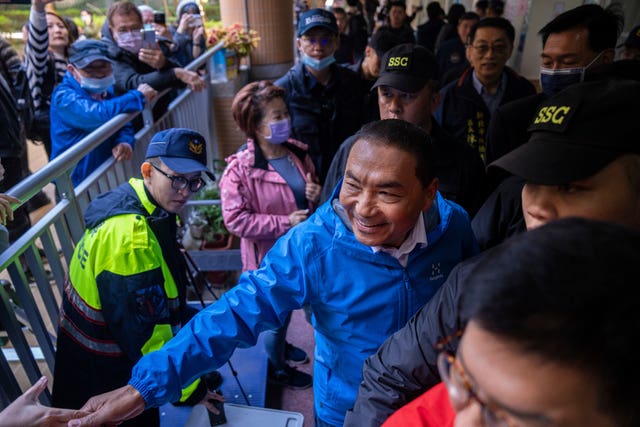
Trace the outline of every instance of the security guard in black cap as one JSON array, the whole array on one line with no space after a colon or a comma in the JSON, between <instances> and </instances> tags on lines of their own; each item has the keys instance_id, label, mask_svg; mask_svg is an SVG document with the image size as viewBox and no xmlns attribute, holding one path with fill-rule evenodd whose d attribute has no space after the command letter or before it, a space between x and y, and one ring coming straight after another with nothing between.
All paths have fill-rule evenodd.
<instances>
[{"instance_id":1,"label":"security guard in black cap","mask_svg":"<svg viewBox=\"0 0 640 427\"><path fill-rule=\"evenodd\" d=\"M564 217L578 217L608 221L640 230L640 145L637 140L640 130L640 82L626 79L576 83L541 106L531 127L532 135L527 143L493 163L489 168L503 168L528 180L522 196L527 229ZM467 324L460 314L460 300L475 265L488 259L481 255L459 264L436 294L414 317L407 325L388 339L364 364L363 378L353 410L347 413L345 427L379 426L394 411L440 381L436 360L440 351L433 346L444 337L453 337ZM452 338L443 348L455 354L458 341Z\"/></svg>"},{"instance_id":2,"label":"security guard in black cap","mask_svg":"<svg viewBox=\"0 0 640 427\"><path fill-rule=\"evenodd\" d=\"M440 127L431 114L438 105L440 100L435 79L438 69L434 55L424 47L411 44L401 44L389 50L383 58L381 73L371 89L378 92L378 103L381 119L401 119L421 127L429 134L436 154L435 165L436 174L439 179L439 190L443 197L462 205L472 217L484 199L485 172L480 157L470 146L454 139ZM347 157L354 138L350 136L341 147L331 165L323 190L322 201L328 200L335 186L342 178Z\"/></svg>"}]
</instances>

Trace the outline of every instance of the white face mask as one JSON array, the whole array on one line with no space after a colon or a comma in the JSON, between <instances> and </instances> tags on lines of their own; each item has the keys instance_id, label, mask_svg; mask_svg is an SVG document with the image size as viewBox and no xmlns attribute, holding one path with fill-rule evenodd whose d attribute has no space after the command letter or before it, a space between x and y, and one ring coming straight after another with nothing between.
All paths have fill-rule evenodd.
<instances>
[{"instance_id":1,"label":"white face mask","mask_svg":"<svg viewBox=\"0 0 640 427\"><path fill-rule=\"evenodd\" d=\"M281 144L287 141L290 135L291 131L291 127L290 118L287 118L269 123L268 126L271 132L270 136L265 136L264 139L273 144Z\"/></svg>"},{"instance_id":2,"label":"white face mask","mask_svg":"<svg viewBox=\"0 0 640 427\"><path fill-rule=\"evenodd\" d=\"M90 93L95 94L102 93L108 90L115 83L115 79L112 74L103 78L97 78L85 77L80 75L80 86L85 90Z\"/></svg>"},{"instance_id":3,"label":"white face mask","mask_svg":"<svg viewBox=\"0 0 640 427\"><path fill-rule=\"evenodd\" d=\"M302 52L302 63L307 66L315 70L320 71L328 67L335 62L334 54L321 59L316 59Z\"/></svg>"}]
</instances>

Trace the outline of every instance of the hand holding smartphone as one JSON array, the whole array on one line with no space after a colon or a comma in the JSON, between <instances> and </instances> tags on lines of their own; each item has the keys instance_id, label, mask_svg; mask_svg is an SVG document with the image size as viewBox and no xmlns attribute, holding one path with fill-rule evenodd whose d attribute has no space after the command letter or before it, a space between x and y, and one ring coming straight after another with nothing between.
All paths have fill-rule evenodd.
<instances>
[{"instance_id":1,"label":"hand holding smartphone","mask_svg":"<svg viewBox=\"0 0 640 427\"><path fill-rule=\"evenodd\" d=\"M151 28L149 29L145 28L141 30L143 36L143 40L142 47L144 48L151 49L155 49L156 47L156 38L155 29Z\"/></svg>"},{"instance_id":2,"label":"hand holding smartphone","mask_svg":"<svg viewBox=\"0 0 640 427\"><path fill-rule=\"evenodd\" d=\"M210 424L212 427L222 425L227 423L227 422L224 410L224 402L219 401L214 399L210 399L209 402L213 404L220 412L220 413L216 415L209 411L208 412ZM221 396L222 392L219 390L214 391Z\"/></svg>"}]
</instances>

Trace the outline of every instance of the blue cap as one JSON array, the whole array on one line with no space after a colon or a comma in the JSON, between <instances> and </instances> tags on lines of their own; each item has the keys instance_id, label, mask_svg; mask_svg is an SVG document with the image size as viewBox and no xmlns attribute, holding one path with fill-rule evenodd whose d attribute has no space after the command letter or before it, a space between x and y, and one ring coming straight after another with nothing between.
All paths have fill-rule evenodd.
<instances>
[{"instance_id":1,"label":"blue cap","mask_svg":"<svg viewBox=\"0 0 640 427\"><path fill-rule=\"evenodd\" d=\"M204 172L213 180L215 180L213 173L208 170L206 166L206 142L203 136L194 130L183 128L172 128L158 132L153 136L147 149L145 159L159 157L164 164L173 171L179 174L188 174L196 172Z\"/></svg>"},{"instance_id":2,"label":"blue cap","mask_svg":"<svg viewBox=\"0 0 640 427\"><path fill-rule=\"evenodd\" d=\"M101 60L110 62L114 61L109 57L107 44L98 40L86 39L84 40L76 41L70 46L69 53L69 61L75 68L82 69L86 67L96 60Z\"/></svg>"},{"instance_id":3,"label":"blue cap","mask_svg":"<svg viewBox=\"0 0 640 427\"><path fill-rule=\"evenodd\" d=\"M301 14L299 18L298 27L298 36L301 36L311 29L319 26L327 29L333 33L338 34L339 31L335 17L332 13L326 10L318 8L311 9Z\"/></svg>"}]
</instances>

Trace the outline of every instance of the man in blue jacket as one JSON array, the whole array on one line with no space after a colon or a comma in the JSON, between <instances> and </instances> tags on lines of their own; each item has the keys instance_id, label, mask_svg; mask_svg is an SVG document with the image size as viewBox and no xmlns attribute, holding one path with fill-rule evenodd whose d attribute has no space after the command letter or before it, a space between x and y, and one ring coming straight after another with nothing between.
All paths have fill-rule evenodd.
<instances>
[{"instance_id":1,"label":"man in blue jacket","mask_svg":"<svg viewBox=\"0 0 640 427\"><path fill-rule=\"evenodd\" d=\"M459 206L445 200L438 194L433 162L433 150L427 134L416 126L402 120L384 120L367 124L358 134L348 159L343 183L316 213L281 237L267 254L259 269L243 273L238 284L214 304L200 312L163 348L142 358L133 369L132 377L127 386L91 399L84 409L95 413L72 425L96 425L117 423L179 397L180 387L203 373L217 368L227 361L237 346L253 346L262 331L279 327L291 311L308 305L312 308L315 339L314 391L316 426L341 426L346 412L354 403L364 361L389 336L396 331L434 294L456 264L477 251L467 215Z\"/></svg>"},{"instance_id":2,"label":"man in blue jacket","mask_svg":"<svg viewBox=\"0 0 640 427\"><path fill-rule=\"evenodd\" d=\"M51 126L52 148L51 160L57 157L111 119L119 114L141 111L147 103L157 95L156 91L147 84L143 84L119 97L115 97L113 90L114 79L112 69L112 61L109 57L107 45L100 41L87 39L75 43L71 46L68 69L62 81L53 92L51 103ZM72 172L71 179L75 187L93 171L113 155L117 161L130 159L133 150L134 136L133 126L129 123L84 157L76 166Z\"/></svg>"},{"instance_id":3,"label":"man in blue jacket","mask_svg":"<svg viewBox=\"0 0 640 427\"><path fill-rule=\"evenodd\" d=\"M526 180L522 195L522 212L528 230L562 218L577 217L613 222L640 231L640 146L634 136L640 133L639 111L640 82L612 77L606 80L576 83L540 105L529 128L530 140L488 166L490 173L498 167ZM438 351L434 346L438 341L463 329L468 319L461 313L461 298L473 282L469 280L477 264L486 263L490 253L503 250L500 245L458 265L435 295L404 327L387 339L377 352L366 361L363 370L363 378L353 410L346 415L345 427L379 427L393 412L440 382L437 365ZM455 353L459 340L446 342L446 349ZM531 269L540 269L537 264L524 260ZM476 403L474 410L482 411Z\"/></svg>"}]
</instances>

